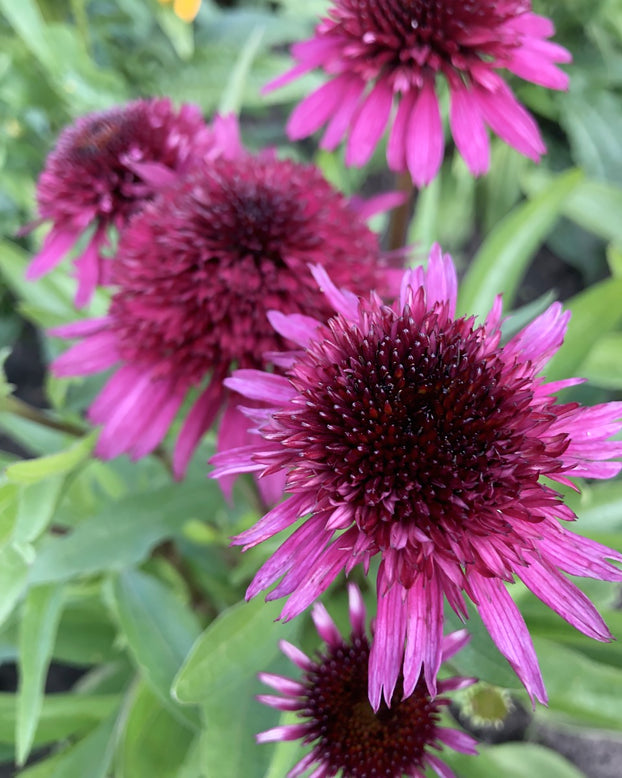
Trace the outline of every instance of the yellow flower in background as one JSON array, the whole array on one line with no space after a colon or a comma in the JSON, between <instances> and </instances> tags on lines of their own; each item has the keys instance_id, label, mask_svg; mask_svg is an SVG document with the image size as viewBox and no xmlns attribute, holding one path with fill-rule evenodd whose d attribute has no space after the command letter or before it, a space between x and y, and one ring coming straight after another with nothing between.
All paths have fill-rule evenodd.
<instances>
[{"instance_id":1,"label":"yellow flower in background","mask_svg":"<svg viewBox=\"0 0 622 778\"><path fill-rule=\"evenodd\" d=\"M201 4L201 0L172 0L173 3L173 9L176 15L184 21L189 22L193 21L199 10ZM170 3L171 0L158 0L162 4Z\"/></svg>"}]
</instances>

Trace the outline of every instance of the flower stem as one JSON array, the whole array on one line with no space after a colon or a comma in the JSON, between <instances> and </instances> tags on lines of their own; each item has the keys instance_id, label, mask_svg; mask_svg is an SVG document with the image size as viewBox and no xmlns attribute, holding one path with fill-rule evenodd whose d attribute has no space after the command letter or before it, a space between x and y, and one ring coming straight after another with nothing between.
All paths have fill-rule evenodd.
<instances>
[{"instance_id":1,"label":"flower stem","mask_svg":"<svg viewBox=\"0 0 622 778\"><path fill-rule=\"evenodd\" d=\"M388 250L396 250L402 248L406 245L408 230L411 214L414 189L410 175L407 171L396 175L395 188L399 191L404 192L406 196L404 202L392 211L388 231Z\"/></svg>"}]
</instances>

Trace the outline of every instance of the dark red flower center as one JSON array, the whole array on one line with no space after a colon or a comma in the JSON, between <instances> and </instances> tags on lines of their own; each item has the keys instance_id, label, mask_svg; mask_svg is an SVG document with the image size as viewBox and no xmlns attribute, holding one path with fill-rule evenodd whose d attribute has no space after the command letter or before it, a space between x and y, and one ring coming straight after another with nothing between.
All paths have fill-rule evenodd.
<instances>
[{"instance_id":1,"label":"dark red flower center","mask_svg":"<svg viewBox=\"0 0 622 778\"><path fill-rule=\"evenodd\" d=\"M446 701L437 698L434 702L430 700L423 683L419 683L412 695L403 700L401 677L389 707L383 701L378 711L374 712L368 700L368 672L369 646L365 637L354 636L351 643L330 649L319 657L313 669L307 672L303 682L307 690L307 704L301 715L308 719L309 731L304 741L312 744L319 761L330 769L329 775L336 775L340 769L344 776L360 778L400 778L404 773L411 774L413 768L422 766L426 746L435 741L435 729L438 718L437 708Z\"/></svg>"},{"instance_id":2,"label":"dark red flower center","mask_svg":"<svg viewBox=\"0 0 622 778\"><path fill-rule=\"evenodd\" d=\"M114 268L114 280L119 289L110 307L125 361L158 364L161 371L197 383L212 369L225 373L233 361L242 367L258 367L264 364L264 353L284 348L285 343L274 331L267 318L267 311L300 312L325 320L331 311L309 272L309 264L322 264L343 283L352 280L356 290L374 287L379 276L377 239L342 196L324 180L316 169L271 157L249 157L237 160L216 160L176 183L140 213L123 234Z\"/></svg>"},{"instance_id":3,"label":"dark red flower center","mask_svg":"<svg viewBox=\"0 0 622 778\"><path fill-rule=\"evenodd\" d=\"M343 55L347 61L349 69L359 72L364 79L373 78L383 73L392 78L397 77L402 85L405 78L412 85L420 85L424 71L448 73L452 71L469 72L472 65L504 58L508 47L516 45L516 36L502 27L505 21L530 10L530 3L525 0L510 0L504 3L497 0L339 0L327 19L320 26L319 31L343 38Z\"/></svg>"},{"instance_id":4,"label":"dark red flower center","mask_svg":"<svg viewBox=\"0 0 622 778\"><path fill-rule=\"evenodd\" d=\"M555 418L553 406L532 409L533 391L532 375L519 364L506 365L501 351L481 327L475 328L472 319L452 320L439 305L416 321L408 309L400 315L385 307L373 316L368 331L364 334L338 317L326 338L335 346L326 350L321 343L313 345L292 371L292 381L302 394L301 408L296 414L278 413L279 436L287 451L302 430L307 435L302 459L291 456L291 481L303 485L306 478L322 474L324 507L349 502L359 529L373 536L380 549L395 545L389 533L394 522L418 528L435 537L440 526L446 536L466 530L484 532L501 529L509 513L529 519L528 509L520 503L528 488L537 488L539 473L560 470L559 456L568 445L565 435L546 440L546 430Z\"/></svg>"}]
</instances>

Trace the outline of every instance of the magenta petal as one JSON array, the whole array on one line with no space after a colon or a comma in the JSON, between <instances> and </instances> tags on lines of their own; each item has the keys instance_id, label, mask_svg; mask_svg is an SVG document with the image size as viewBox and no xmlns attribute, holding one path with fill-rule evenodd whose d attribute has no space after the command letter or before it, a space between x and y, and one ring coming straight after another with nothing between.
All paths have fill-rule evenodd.
<instances>
[{"instance_id":1,"label":"magenta petal","mask_svg":"<svg viewBox=\"0 0 622 778\"><path fill-rule=\"evenodd\" d=\"M306 347L313 338L320 323L317 320L302 314L292 314L286 315L276 311L268 311L268 318L275 331L284 337L302 347Z\"/></svg>"},{"instance_id":2,"label":"magenta petal","mask_svg":"<svg viewBox=\"0 0 622 778\"><path fill-rule=\"evenodd\" d=\"M173 455L173 470L176 478L182 478L186 470L191 457L199 442L205 433L211 426L221 406L223 395L223 388L220 380L212 378L209 384L196 401L184 422L178 436Z\"/></svg>"},{"instance_id":3,"label":"magenta petal","mask_svg":"<svg viewBox=\"0 0 622 778\"><path fill-rule=\"evenodd\" d=\"M518 102L509 88L502 80L498 79L493 92L475 85L473 92L483 117L486 122L496 134L522 154L537 162L546 149L535 121L522 105Z\"/></svg>"},{"instance_id":4,"label":"magenta petal","mask_svg":"<svg viewBox=\"0 0 622 778\"><path fill-rule=\"evenodd\" d=\"M99 251L106 242L106 233L105 228L100 226L97 229L83 253L74 262L78 285L75 298L76 307L81 308L89 303L97 286L101 281L101 272L100 268L102 261Z\"/></svg>"},{"instance_id":5,"label":"magenta petal","mask_svg":"<svg viewBox=\"0 0 622 778\"><path fill-rule=\"evenodd\" d=\"M611 640L611 634L594 606L584 593L557 571L544 563L540 563L533 558L527 566L518 568L516 572L518 576L529 589L548 606L577 629L595 640L606 641Z\"/></svg>"},{"instance_id":6,"label":"magenta petal","mask_svg":"<svg viewBox=\"0 0 622 778\"><path fill-rule=\"evenodd\" d=\"M472 174L476 176L482 175L487 172L490 164L490 145L486 128L476 102L468 89L461 84L451 86L450 123L453 137L457 147Z\"/></svg>"},{"instance_id":7,"label":"magenta petal","mask_svg":"<svg viewBox=\"0 0 622 778\"><path fill-rule=\"evenodd\" d=\"M392 125L387 145L387 162L390 169L399 172L403 171L407 168L406 153L408 142L408 136L411 114L415 105L419 93L411 90L401 96L398 106L395 118Z\"/></svg>"},{"instance_id":8,"label":"magenta petal","mask_svg":"<svg viewBox=\"0 0 622 778\"><path fill-rule=\"evenodd\" d=\"M328 123L320 142L320 148L328 150L334 150L341 140L350 126L357 109L361 96L365 90L365 81L356 76L348 75L348 81L344 85L341 101Z\"/></svg>"},{"instance_id":9,"label":"magenta petal","mask_svg":"<svg viewBox=\"0 0 622 778\"><path fill-rule=\"evenodd\" d=\"M433 81L427 79L422 88L410 117L406 151L407 165L414 183L418 186L426 185L434 178L438 171L442 162L444 146L443 130L438 101L435 90Z\"/></svg>"},{"instance_id":10,"label":"magenta petal","mask_svg":"<svg viewBox=\"0 0 622 778\"><path fill-rule=\"evenodd\" d=\"M441 651L443 628L443 594L439 587L437 578L433 577L427 580L424 575L418 575L408 594L408 608L406 634L406 647L404 653L404 696L408 697L414 690L419 679L421 669L423 666L426 683L431 696L436 696L436 676L441 663Z\"/></svg>"},{"instance_id":11,"label":"magenta petal","mask_svg":"<svg viewBox=\"0 0 622 778\"><path fill-rule=\"evenodd\" d=\"M78 376L96 373L111 367L120 359L116 334L107 330L104 330L91 335L73 346L56 359L51 366L52 373L58 377Z\"/></svg>"},{"instance_id":12,"label":"magenta petal","mask_svg":"<svg viewBox=\"0 0 622 778\"><path fill-rule=\"evenodd\" d=\"M40 251L31 261L26 271L26 276L27 280L35 280L44 275L54 268L62 259L75 243L81 233L76 230L67 228L63 229L53 227L47 235Z\"/></svg>"},{"instance_id":13,"label":"magenta petal","mask_svg":"<svg viewBox=\"0 0 622 778\"><path fill-rule=\"evenodd\" d=\"M223 382L230 389L251 399L262 401L272 404L287 402L295 396L296 392L286 379L280 375L266 373L260 370L246 369L235 370L234 375Z\"/></svg>"},{"instance_id":14,"label":"magenta petal","mask_svg":"<svg viewBox=\"0 0 622 778\"><path fill-rule=\"evenodd\" d=\"M472 571L469 580L470 584L477 599L478 613L496 645L508 661L524 685L533 701L534 697L544 704L548 701L538 663L529 632L521 615L501 580L493 578L486 578Z\"/></svg>"},{"instance_id":15,"label":"magenta petal","mask_svg":"<svg viewBox=\"0 0 622 778\"><path fill-rule=\"evenodd\" d=\"M84 337L103 330L112 320L108 317L101 317L103 318L83 319L78 321L48 329L47 334L51 336L65 338L73 338Z\"/></svg>"},{"instance_id":16,"label":"magenta petal","mask_svg":"<svg viewBox=\"0 0 622 778\"><path fill-rule=\"evenodd\" d=\"M348 95L349 77L345 76L340 76L330 80L311 93L296 107L287 124L287 135L292 140L298 140L312 134L324 124L334 113L342 102L343 98Z\"/></svg>"},{"instance_id":17,"label":"magenta petal","mask_svg":"<svg viewBox=\"0 0 622 778\"><path fill-rule=\"evenodd\" d=\"M250 528L233 539L234 545L243 545L245 550L267 539L289 527L301 516L308 512L312 506L305 495L292 495L266 513L263 517Z\"/></svg>"},{"instance_id":18,"label":"magenta petal","mask_svg":"<svg viewBox=\"0 0 622 778\"><path fill-rule=\"evenodd\" d=\"M405 602L407 594L401 585L394 584L387 590L382 565L378 574L378 605L374 640L371 647L369 663L369 699L373 709L377 712L383 696L389 706L402 665L404 653L404 641L406 633L406 615Z\"/></svg>"},{"instance_id":19,"label":"magenta petal","mask_svg":"<svg viewBox=\"0 0 622 778\"><path fill-rule=\"evenodd\" d=\"M153 394L141 410L146 422L141 433L133 443L129 453L133 460L139 459L151 452L162 442L183 402L186 391L174 390L168 381L163 381L160 390L161 394L158 398L154 387ZM156 405L156 397L159 401Z\"/></svg>"},{"instance_id":20,"label":"magenta petal","mask_svg":"<svg viewBox=\"0 0 622 778\"><path fill-rule=\"evenodd\" d=\"M387 82L381 78L376 84L363 102L354 118L347 145L345 159L346 165L361 166L365 165L371 156L385 129L390 115L393 99L393 91Z\"/></svg>"}]
</instances>

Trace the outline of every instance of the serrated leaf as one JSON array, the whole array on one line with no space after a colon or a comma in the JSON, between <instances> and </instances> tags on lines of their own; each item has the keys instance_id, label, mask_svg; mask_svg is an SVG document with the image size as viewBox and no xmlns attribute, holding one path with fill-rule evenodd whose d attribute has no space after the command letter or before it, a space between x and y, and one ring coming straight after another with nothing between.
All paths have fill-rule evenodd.
<instances>
[{"instance_id":1,"label":"serrated leaf","mask_svg":"<svg viewBox=\"0 0 622 778\"><path fill-rule=\"evenodd\" d=\"M493 305L496 295L503 293L505 306L509 308L526 269L536 250L552 228L563 209L565 202L583 179L581 171L571 170L555 179L541 192L509 213L490 233L474 258L461 285L459 297L459 311L464 315L474 314L485 316Z\"/></svg>"},{"instance_id":2,"label":"serrated leaf","mask_svg":"<svg viewBox=\"0 0 622 778\"><path fill-rule=\"evenodd\" d=\"M173 680L183 663L200 632L200 627L193 613L159 580L136 570L127 570L116 578L112 586L115 607L123 633L131 653L139 667L146 682L179 721L192 726L198 721L193 711L181 708L173 702L170 691Z\"/></svg>"},{"instance_id":3,"label":"serrated leaf","mask_svg":"<svg viewBox=\"0 0 622 778\"><path fill-rule=\"evenodd\" d=\"M34 588L29 593L24 605L19 633L19 681L17 697L16 740L16 760L19 766L24 764L30 752L42 708L46 675L52 653L61 612L63 597L63 588L54 585Z\"/></svg>"}]
</instances>

